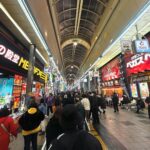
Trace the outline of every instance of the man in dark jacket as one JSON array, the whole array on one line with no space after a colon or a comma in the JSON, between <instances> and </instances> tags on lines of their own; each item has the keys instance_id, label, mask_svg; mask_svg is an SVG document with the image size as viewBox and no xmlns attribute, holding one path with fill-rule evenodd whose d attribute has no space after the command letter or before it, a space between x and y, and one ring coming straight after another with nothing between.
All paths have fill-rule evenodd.
<instances>
[{"instance_id":1,"label":"man in dark jacket","mask_svg":"<svg viewBox=\"0 0 150 150\"><path fill-rule=\"evenodd\" d=\"M101 144L99 142L96 138L87 132L82 130L79 130L78 125L82 122L82 118L77 110L77 109L74 105L70 104L69 104L65 106L62 113L60 122L63 129L64 129L64 133L60 135L51 143L49 149L47 150L67 150L65 149L72 150L102 150Z\"/></svg>"},{"instance_id":2,"label":"man in dark jacket","mask_svg":"<svg viewBox=\"0 0 150 150\"><path fill-rule=\"evenodd\" d=\"M118 106L119 100L118 96L114 91L113 97L112 95L112 99L114 110L114 112L118 111L117 112L119 111Z\"/></svg>"},{"instance_id":3,"label":"man in dark jacket","mask_svg":"<svg viewBox=\"0 0 150 150\"><path fill-rule=\"evenodd\" d=\"M148 105L148 110L149 120L150 118L150 94L146 99L145 101Z\"/></svg>"},{"instance_id":4,"label":"man in dark jacket","mask_svg":"<svg viewBox=\"0 0 150 150\"><path fill-rule=\"evenodd\" d=\"M46 128L46 146L48 150L50 144L52 141L53 140L59 135L63 133L63 131L62 127L61 127L59 122L60 116L62 112L62 108L57 108L52 118L50 119Z\"/></svg>"},{"instance_id":5,"label":"man in dark jacket","mask_svg":"<svg viewBox=\"0 0 150 150\"><path fill-rule=\"evenodd\" d=\"M32 146L33 150L37 150L37 133L41 130L40 125L41 121L44 120L44 115L38 108L37 103L36 105L35 101L31 101L31 102L27 111L23 114L19 120L19 123L23 130L22 129L22 134L24 137L24 150L30 150L30 144L32 141Z\"/></svg>"}]
</instances>

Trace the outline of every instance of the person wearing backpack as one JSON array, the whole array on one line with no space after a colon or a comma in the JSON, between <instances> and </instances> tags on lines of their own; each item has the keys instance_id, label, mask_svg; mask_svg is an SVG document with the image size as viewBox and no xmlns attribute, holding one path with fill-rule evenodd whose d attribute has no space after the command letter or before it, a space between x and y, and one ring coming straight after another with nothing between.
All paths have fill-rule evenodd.
<instances>
[{"instance_id":1,"label":"person wearing backpack","mask_svg":"<svg viewBox=\"0 0 150 150\"><path fill-rule=\"evenodd\" d=\"M24 150L30 150L30 143L32 143L32 148L33 150L37 150L37 135L38 133L41 129L40 125L42 120L44 120L44 114L39 110L37 105L33 99L30 104L28 110L23 114L19 120L19 123L22 128L22 134L24 138Z\"/></svg>"},{"instance_id":2,"label":"person wearing backpack","mask_svg":"<svg viewBox=\"0 0 150 150\"><path fill-rule=\"evenodd\" d=\"M71 104L69 104L65 106L62 112L60 119L60 124L64 131L64 133L63 133L56 138L56 139L52 141L48 149L49 150L102 150L102 147L99 141L92 135L85 131L80 129L79 126L81 124L82 120L82 118L75 105Z\"/></svg>"},{"instance_id":3,"label":"person wearing backpack","mask_svg":"<svg viewBox=\"0 0 150 150\"><path fill-rule=\"evenodd\" d=\"M19 121L17 119L16 121L8 115L11 113L9 112L8 108L4 107L6 108L2 108L0 111L0 145L1 143L0 148L0 150L8 150L9 145L11 138L10 140L11 136L13 139L13 135L15 137L17 137L18 130L19 126L17 122Z\"/></svg>"}]
</instances>

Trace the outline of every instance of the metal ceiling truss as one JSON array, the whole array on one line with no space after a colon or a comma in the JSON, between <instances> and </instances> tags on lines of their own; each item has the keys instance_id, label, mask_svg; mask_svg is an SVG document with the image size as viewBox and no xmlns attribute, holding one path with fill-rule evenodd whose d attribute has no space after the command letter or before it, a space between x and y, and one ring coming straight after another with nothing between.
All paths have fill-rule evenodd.
<instances>
[{"instance_id":1,"label":"metal ceiling truss","mask_svg":"<svg viewBox=\"0 0 150 150\"><path fill-rule=\"evenodd\" d=\"M59 34L61 41L61 45L62 53L64 61L64 70L66 77L66 78L70 79L70 73L75 72L74 78L75 77L81 67L81 65L88 55L91 49L91 43L96 27L100 20L100 19L104 12L104 8L108 7L107 6L108 0L88 0L90 1L82 0L75 0L77 1L72 0L68 1L69 0L53 0L53 2L56 6L57 10L56 14L58 18L59 22L59 30L60 34ZM74 66L74 69L71 69L71 66ZM77 45L73 45L76 41ZM68 5L65 4L68 3Z\"/></svg>"}]
</instances>

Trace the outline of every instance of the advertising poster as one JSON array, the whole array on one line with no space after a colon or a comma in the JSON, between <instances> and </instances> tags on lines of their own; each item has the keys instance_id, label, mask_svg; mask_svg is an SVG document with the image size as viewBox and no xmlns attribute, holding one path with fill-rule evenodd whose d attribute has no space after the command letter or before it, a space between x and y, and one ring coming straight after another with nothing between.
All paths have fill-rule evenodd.
<instances>
[{"instance_id":1,"label":"advertising poster","mask_svg":"<svg viewBox=\"0 0 150 150\"><path fill-rule=\"evenodd\" d=\"M141 97L144 98L145 98L149 96L149 90L147 82L141 82L143 83L139 83L140 91Z\"/></svg>"},{"instance_id":2,"label":"advertising poster","mask_svg":"<svg viewBox=\"0 0 150 150\"><path fill-rule=\"evenodd\" d=\"M13 86L14 79L12 78L7 79L9 78L1 78L0 81L0 105L6 104L5 103L5 97L9 92L10 96L11 94L12 96Z\"/></svg>"},{"instance_id":3,"label":"advertising poster","mask_svg":"<svg viewBox=\"0 0 150 150\"><path fill-rule=\"evenodd\" d=\"M107 81L115 79L120 78L121 75L120 70L120 65L119 67L120 63L120 60L121 59L117 58L113 60L102 68L102 79L103 81Z\"/></svg>"},{"instance_id":4,"label":"advertising poster","mask_svg":"<svg viewBox=\"0 0 150 150\"><path fill-rule=\"evenodd\" d=\"M132 97L138 97L137 88L136 84L131 84L130 87L131 87Z\"/></svg>"}]
</instances>

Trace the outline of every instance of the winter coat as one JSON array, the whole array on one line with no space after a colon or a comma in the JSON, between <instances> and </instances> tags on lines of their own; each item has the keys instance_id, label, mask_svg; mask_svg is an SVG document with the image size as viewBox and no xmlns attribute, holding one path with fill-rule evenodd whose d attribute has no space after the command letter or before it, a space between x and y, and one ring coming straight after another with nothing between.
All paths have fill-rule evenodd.
<instances>
[{"instance_id":1,"label":"winter coat","mask_svg":"<svg viewBox=\"0 0 150 150\"><path fill-rule=\"evenodd\" d=\"M24 136L36 133L40 131L41 130L40 125L41 121L44 120L44 114L37 108L32 107L29 109L23 114L19 120L19 123L23 130L22 133Z\"/></svg>"},{"instance_id":2,"label":"winter coat","mask_svg":"<svg viewBox=\"0 0 150 150\"><path fill-rule=\"evenodd\" d=\"M15 124L13 119L11 117L7 116L5 117L1 117L0 120L0 150L8 150L8 148L10 141L10 135L5 131L4 130L1 126L1 124L3 124L10 134L14 136L17 136L17 130L19 126L17 125L19 124Z\"/></svg>"},{"instance_id":3,"label":"winter coat","mask_svg":"<svg viewBox=\"0 0 150 150\"><path fill-rule=\"evenodd\" d=\"M59 135L63 133L63 131L59 123L58 117L57 119L54 115L49 121L47 126L46 129L46 142L47 150L49 146L52 140L53 140Z\"/></svg>"},{"instance_id":4,"label":"winter coat","mask_svg":"<svg viewBox=\"0 0 150 150\"><path fill-rule=\"evenodd\" d=\"M150 104L150 97L147 97L145 100L145 104L146 102L149 106Z\"/></svg>"},{"instance_id":5,"label":"winter coat","mask_svg":"<svg viewBox=\"0 0 150 150\"><path fill-rule=\"evenodd\" d=\"M112 98L113 105L118 105L119 101L119 99L117 95L118 94L114 94Z\"/></svg>"},{"instance_id":6,"label":"winter coat","mask_svg":"<svg viewBox=\"0 0 150 150\"><path fill-rule=\"evenodd\" d=\"M72 150L102 150L102 148L100 142L93 136L87 132L82 130L80 131L76 131L68 133L65 133L61 135L51 143L49 150L67 150L65 149Z\"/></svg>"}]
</instances>

